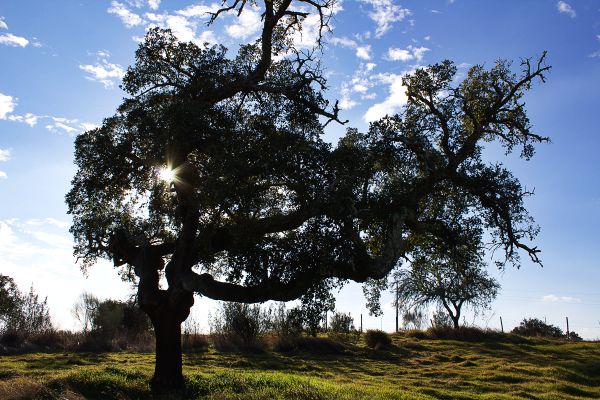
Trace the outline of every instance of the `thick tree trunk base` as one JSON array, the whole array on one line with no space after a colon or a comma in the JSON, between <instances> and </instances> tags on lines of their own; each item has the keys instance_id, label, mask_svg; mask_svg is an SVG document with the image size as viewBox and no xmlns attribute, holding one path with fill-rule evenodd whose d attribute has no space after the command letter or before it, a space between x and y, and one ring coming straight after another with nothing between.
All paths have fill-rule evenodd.
<instances>
[{"instance_id":1,"label":"thick tree trunk base","mask_svg":"<svg viewBox=\"0 0 600 400\"><path fill-rule=\"evenodd\" d=\"M182 371L181 323L177 317L172 315L172 313L163 312L153 318L153 323L155 331L156 343L156 359L154 375L150 383L153 391L162 393L172 391L181 388L184 384L184 379Z\"/></svg>"}]
</instances>

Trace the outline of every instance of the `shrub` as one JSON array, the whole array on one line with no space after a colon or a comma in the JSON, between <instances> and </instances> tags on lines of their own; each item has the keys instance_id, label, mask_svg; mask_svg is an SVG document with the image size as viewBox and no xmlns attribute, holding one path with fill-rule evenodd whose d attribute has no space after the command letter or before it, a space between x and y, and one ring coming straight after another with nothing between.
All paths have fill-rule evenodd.
<instances>
[{"instance_id":1,"label":"shrub","mask_svg":"<svg viewBox=\"0 0 600 400\"><path fill-rule=\"evenodd\" d=\"M405 336L407 337L419 339L426 339L428 338L427 333L421 330L415 329L412 329L405 331Z\"/></svg>"},{"instance_id":2,"label":"shrub","mask_svg":"<svg viewBox=\"0 0 600 400\"><path fill-rule=\"evenodd\" d=\"M244 348L250 350L260 348L259 340L259 335L267 330L270 325L268 315L262 312L260 306L256 305L253 306L241 303L224 302L217 311L217 315L210 321L211 335L213 342L218 349L229 351L234 351Z\"/></svg>"},{"instance_id":3,"label":"shrub","mask_svg":"<svg viewBox=\"0 0 600 400\"><path fill-rule=\"evenodd\" d=\"M429 328L426 332L427 337L431 339L437 339L454 340L472 342L481 342L491 340L496 341L504 339L506 335L494 330L468 326L462 326L458 328L454 328L450 326L446 326L442 327L435 327Z\"/></svg>"},{"instance_id":4,"label":"shrub","mask_svg":"<svg viewBox=\"0 0 600 400\"><path fill-rule=\"evenodd\" d=\"M302 311L298 308L294 308L290 310L286 310L285 304L281 303L277 308L268 310L271 315L270 322L270 330L279 336L299 336L304 330L303 324Z\"/></svg>"},{"instance_id":5,"label":"shrub","mask_svg":"<svg viewBox=\"0 0 600 400\"><path fill-rule=\"evenodd\" d=\"M568 336L568 339L572 341L581 341L583 340L580 335L573 331L571 331Z\"/></svg>"},{"instance_id":6,"label":"shrub","mask_svg":"<svg viewBox=\"0 0 600 400\"><path fill-rule=\"evenodd\" d=\"M535 318L526 318L521 322L519 326L514 328L511 332L519 335L531 337L563 338L564 336L562 330L558 327L544 322L539 319Z\"/></svg>"},{"instance_id":7,"label":"shrub","mask_svg":"<svg viewBox=\"0 0 600 400\"><path fill-rule=\"evenodd\" d=\"M435 328L443 328L452 327L453 325L452 319L450 317L446 311L442 309L438 309L433 313L431 321L432 326L430 327Z\"/></svg>"},{"instance_id":8,"label":"shrub","mask_svg":"<svg viewBox=\"0 0 600 400\"><path fill-rule=\"evenodd\" d=\"M185 352L203 352L207 350L209 346L209 341L207 335L199 334L194 334L184 333L182 336L182 350Z\"/></svg>"},{"instance_id":9,"label":"shrub","mask_svg":"<svg viewBox=\"0 0 600 400\"><path fill-rule=\"evenodd\" d=\"M5 333L13 331L26 336L36 333L52 330L52 325L47 304L47 299L40 300L32 286L27 294L21 293L18 289L12 278L0 274L0 333Z\"/></svg>"},{"instance_id":10,"label":"shrub","mask_svg":"<svg viewBox=\"0 0 600 400\"><path fill-rule=\"evenodd\" d=\"M355 330L353 322L354 321L350 314L340 313L341 312L336 312L331 316L329 328L331 332L344 334L348 334Z\"/></svg>"},{"instance_id":11,"label":"shrub","mask_svg":"<svg viewBox=\"0 0 600 400\"><path fill-rule=\"evenodd\" d=\"M381 349L390 347L392 344L391 337L385 332L381 330L367 330L365 334L365 342L368 347L376 349Z\"/></svg>"}]
</instances>

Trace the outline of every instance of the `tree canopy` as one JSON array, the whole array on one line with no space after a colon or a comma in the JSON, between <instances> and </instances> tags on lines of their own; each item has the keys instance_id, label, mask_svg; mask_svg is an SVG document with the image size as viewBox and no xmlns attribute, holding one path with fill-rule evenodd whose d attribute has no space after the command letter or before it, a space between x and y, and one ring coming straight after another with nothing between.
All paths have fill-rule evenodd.
<instances>
[{"instance_id":1,"label":"tree canopy","mask_svg":"<svg viewBox=\"0 0 600 400\"><path fill-rule=\"evenodd\" d=\"M537 262L539 250L529 243L538 231L522 201L529 194L502 164L487 164L481 156L484 142L499 141L509 152L518 147L527 160L534 154L534 144L548 139L533 132L524 108L523 95L536 80L545 80L545 54L537 62L523 61L520 74L512 72L510 62L500 61L490 69L474 65L461 83L457 78L455 65L449 61L422 68L404 78L408 101L402 113L374 122L365 133L351 128L335 146L321 139L326 122L340 122L339 108L325 98L325 78L316 56L295 48L289 35L298 30L307 14L317 13L325 30L333 1L264 0L261 37L254 43L243 45L234 57L223 47L179 42L169 30L151 29L137 51L135 64L129 68L121 86L129 94L112 117L106 119L101 127L77 136L75 158L78 169L67 197L77 255L86 266L100 258L113 259L124 278L139 280L139 301L155 325L157 336L157 377L168 374L158 366L178 348L161 345L159 336L176 336L176 331L163 332L163 324L174 327L187 317L195 292L214 299L241 302L296 299L313 288L347 280L383 279L412 247L413 237L426 234L452 242L458 234L445 218L443 200L449 190L469 199L470 213L477 216L505 254L504 261L519 263L519 248ZM213 15L231 11L243 12L246 1L238 0ZM171 183L161 178L164 167L173 173ZM159 275L164 268L168 288L159 286Z\"/></svg>"}]
</instances>

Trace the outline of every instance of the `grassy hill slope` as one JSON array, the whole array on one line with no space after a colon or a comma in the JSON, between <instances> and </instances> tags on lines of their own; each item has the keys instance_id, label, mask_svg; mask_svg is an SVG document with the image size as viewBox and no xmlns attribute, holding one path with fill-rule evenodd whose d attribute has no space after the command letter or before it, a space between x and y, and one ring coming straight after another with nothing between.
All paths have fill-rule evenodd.
<instances>
[{"instance_id":1,"label":"grassy hill slope","mask_svg":"<svg viewBox=\"0 0 600 400\"><path fill-rule=\"evenodd\" d=\"M557 399L600 398L600 343L570 343L533 339L474 342L424 339L395 335L393 348L385 350L372 350L359 343L340 350L332 349L331 355L302 351L283 354L269 351L261 353L222 353L210 348L206 352L184 355L184 365L188 385L182 392L164 396L152 396L147 384L153 369L153 354L137 353L35 353L0 357L0 399L148 399L324 399Z\"/></svg>"}]
</instances>

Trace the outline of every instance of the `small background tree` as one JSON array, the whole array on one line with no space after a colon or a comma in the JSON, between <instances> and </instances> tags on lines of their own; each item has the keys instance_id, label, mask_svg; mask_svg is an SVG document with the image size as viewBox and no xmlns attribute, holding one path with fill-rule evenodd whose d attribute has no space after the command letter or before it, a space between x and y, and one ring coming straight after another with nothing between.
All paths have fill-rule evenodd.
<instances>
[{"instance_id":1,"label":"small background tree","mask_svg":"<svg viewBox=\"0 0 600 400\"><path fill-rule=\"evenodd\" d=\"M454 240L450 241L430 236L415 238L412 254L412 260L408 266L400 269L395 275L395 286L398 291L398 301L407 308L415 310L432 305L437 307L432 320L433 327L449 324L458 329L464 306L469 307L476 312L486 309L497 295L500 287L497 281L488 275L485 269L481 223L476 217L466 215L469 208L454 197L450 204L452 211L446 214L450 220L448 225L455 233ZM448 209L448 203L443 206Z\"/></svg>"}]
</instances>

